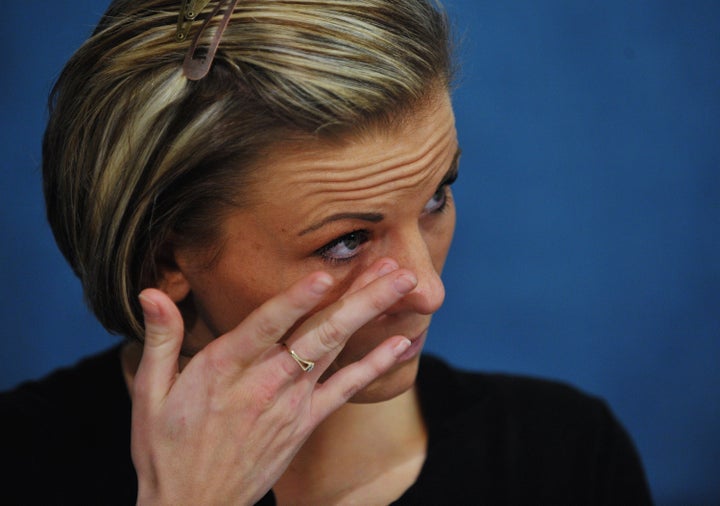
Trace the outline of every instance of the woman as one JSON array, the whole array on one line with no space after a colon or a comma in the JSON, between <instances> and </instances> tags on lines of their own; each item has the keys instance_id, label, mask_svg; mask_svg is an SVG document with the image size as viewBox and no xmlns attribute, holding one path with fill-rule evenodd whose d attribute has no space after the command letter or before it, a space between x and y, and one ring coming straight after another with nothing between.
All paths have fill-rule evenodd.
<instances>
[{"instance_id":1,"label":"woman","mask_svg":"<svg viewBox=\"0 0 720 506\"><path fill-rule=\"evenodd\" d=\"M459 151L449 93L453 75L447 26L443 14L426 0L226 1L115 0L93 34L68 63L53 91L51 114L43 146L43 170L48 217L61 250L81 280L90 306L106 329L129 337L123 346L3 396L7 453L15 469L8 486L10 502L88 504L324 504L641 503L650 501L633 445L602 403L560 385L517 378L461 373L421 353L432 315L445 298L440 275L456 221L450 188L458 173Z\"/></svg>"}]
</instances>

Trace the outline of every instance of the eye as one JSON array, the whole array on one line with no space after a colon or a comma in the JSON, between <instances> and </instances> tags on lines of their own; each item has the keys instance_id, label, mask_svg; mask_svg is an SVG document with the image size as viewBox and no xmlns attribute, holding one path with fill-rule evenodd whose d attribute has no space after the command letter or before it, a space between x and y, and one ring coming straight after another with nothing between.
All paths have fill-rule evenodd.
<instances>
[{"instance_id":1,"label":"eye","mask_svg":"<svg viewBox=\"0 0 720 506\"><path fill-rule=\"evenodd\" d=\"M315 253L325 260L331 262L340 262L349 260L357 255L360 249L361 245L369 240L369 232L364 230L358 230L342 236L317 250Z\"/></svg>"},{"instance_id":2,"label":"eye","mask_svg":"<svg viewBox=\"0 0 720 506\"><path fill-rule=\"evenodd\" d=\"M446 175L434 194L425 205L423 209L423 214L439 213L446 209L448 203L451 199L450 187L457 180L458 174L457 166L455 165Z\"/></svg>"},{"instance_id":3,"label":"eye","mask_svg":"<svg viewBox=\"0 0 720 506\"><path fill-rule=\"evenodd\" d=\"M431 198L425 205L423 209L423 214L429 214L442 211L447 204L448 190L448 185L444 185L439 188Z\"/></svg>"}]
</instances>

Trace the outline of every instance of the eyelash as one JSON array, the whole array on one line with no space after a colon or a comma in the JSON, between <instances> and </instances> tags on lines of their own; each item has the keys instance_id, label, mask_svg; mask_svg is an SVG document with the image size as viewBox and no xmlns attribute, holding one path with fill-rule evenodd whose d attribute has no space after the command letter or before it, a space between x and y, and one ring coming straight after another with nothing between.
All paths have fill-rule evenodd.
<instances>
[{"instance_id":1,"label":"eyelash","mask_svg":"<svg viewBox=\"0 0 720 506\"><path fill-rule=\"evenodd\" d=\"M317 255L324 261L331 264L340 264L348 262L357 256L354 252L370 239L370 234L369 230L359 229L344 235L334 240L317 250L315 253ZM331 256L329 252L339 245L350 240L358 242L350 255L342 257Z\"/></svg>"},{"instance_id":2,"label":"eyelash","mask_svg":"<svg viewBox=\"0 0 720 506\"><path fill-rule=\"evenodd\" d=\"M448 203L450 199L449 186L444 184L433 196L431 200L438 196L442 199L440 205L436 208L428 212L428 214L436 214L444 212L446 210Z\"/></svg>"},{"instance_id":3,"label":"eyelash","mask_svg":"<svg viewBox=\"0 0 720 506\"><path fill-rule=\"evenodd\" d=\"M315 251L315 255L319 256L323 261L332 265L343 264L353 260L358 254L354 252L370 239L370 231L363 229L359 229L343 235L335 239L329 243ZM436 208L430 211L428 214L440 214L446 211L451 199L449 188L454 179L442 185L432 197L433 199L440 193L442 197L442 203ZM331 256L329 252L333 249L342 244L350 241L357 242L350 255L338 257Z\"/></svg>"}]
</instances>

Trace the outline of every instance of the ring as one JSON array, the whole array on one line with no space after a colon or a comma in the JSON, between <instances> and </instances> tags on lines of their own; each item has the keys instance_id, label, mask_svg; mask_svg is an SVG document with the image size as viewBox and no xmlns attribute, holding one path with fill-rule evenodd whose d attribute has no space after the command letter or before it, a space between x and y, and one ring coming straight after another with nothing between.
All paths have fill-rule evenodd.
<instances>
[{"instance_id":1,"label":"ring","mask_svg":"<svg viewBox=\"0 0 720 506\"><path fill-rule=\"evenodd\" d=\"M290 355L298 364L304 372L308 372L312 371L315 365L315 362L303 359L297 355L295 351L285 346L288 351Z\"/></svg>"}]
</instances>

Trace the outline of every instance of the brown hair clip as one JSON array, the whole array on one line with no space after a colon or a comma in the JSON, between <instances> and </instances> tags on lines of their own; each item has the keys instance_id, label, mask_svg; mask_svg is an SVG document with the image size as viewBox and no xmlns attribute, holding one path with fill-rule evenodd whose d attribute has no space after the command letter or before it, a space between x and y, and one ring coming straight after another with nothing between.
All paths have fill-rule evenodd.
<instances>
[{"instance_id":1,"label":"brown hair clip","mask_svg":"<svg viewBox=\"0 0 720 506\"><path fill-rule=\"evenodd\" d=\"M190 80L200 80L208 73L214 58L222 36L229 22L231 16L239 0L218 0L218 4L204 21L195 35L183 62L183 73ZM180 41L186 40L192 24L202 10L206 7L210 0L183 0L178 18L176 38ZM224 13L216 32L206 49L198 46L199 40L212 19L218 15L224 8Z\"/></svg>"}]
</instances>

